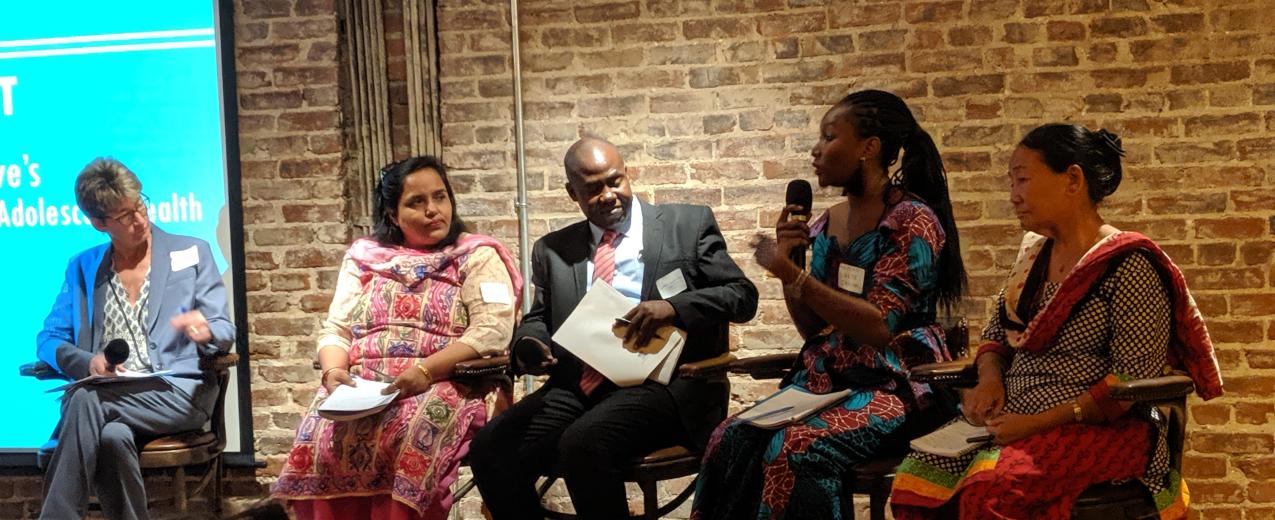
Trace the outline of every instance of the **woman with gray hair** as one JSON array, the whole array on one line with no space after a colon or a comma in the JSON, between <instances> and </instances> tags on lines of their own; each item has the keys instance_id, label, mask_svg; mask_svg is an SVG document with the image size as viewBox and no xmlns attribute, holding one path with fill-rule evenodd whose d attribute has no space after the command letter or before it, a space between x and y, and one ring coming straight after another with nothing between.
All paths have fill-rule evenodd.
<instances>
[{"instance_id":1,"label":"woman with gray hair","mask_svg":"<svg viewBox=\"0 0 1275 520\"><path fill-rule=\"evenodd\" d=\"M199 428L209 419L218 391L216 379L200 371L198 358L231 348L236 330L228 315L225 290L208 244L197 238L166 233L150 223L148 205L137 176L116 159L97 158L83 169L74 183L77 202L96 230L106 233L110 241L74 255L67 268L64 283L37 339L37 356L70 379L121 372L168 372L164 376L108 385L83 385L71 388L62 399L62 420L55 433L57 447L46 471L47 490L40 518L80 518L90 493L94 490L108 518L147 518L145 489L139 467L136 437L151 438ZM120 364L109 363L104 353L106 344L126 342L129 356Z\"/></svg>"}]
</instances>

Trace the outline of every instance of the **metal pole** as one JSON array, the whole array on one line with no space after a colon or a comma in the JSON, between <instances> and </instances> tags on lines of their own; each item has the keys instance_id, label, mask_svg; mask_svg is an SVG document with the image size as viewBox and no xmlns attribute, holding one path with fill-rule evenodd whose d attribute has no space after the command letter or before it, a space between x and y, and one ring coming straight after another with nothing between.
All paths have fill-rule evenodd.
<instances>
[{"instance_id":1,"label":"metal pole","mask_svg":"<svg viewBox=\"0 0 1275 520\"><path fill-rule=\"evenodd\" d=\"M532 298L531 281L530 239L528 220L528 199L526 181L523 103L521 80L521 69L518 14L518 0L510 0L510 14L511 32L514 123L516 156L517 194L515 204L519 226L520 269L524 280L522 288L522 312L525 316L530 311ZM533 389L533 380L531 376L523 376L524 393L529 394Z\"/></svg>"}]
</instances>

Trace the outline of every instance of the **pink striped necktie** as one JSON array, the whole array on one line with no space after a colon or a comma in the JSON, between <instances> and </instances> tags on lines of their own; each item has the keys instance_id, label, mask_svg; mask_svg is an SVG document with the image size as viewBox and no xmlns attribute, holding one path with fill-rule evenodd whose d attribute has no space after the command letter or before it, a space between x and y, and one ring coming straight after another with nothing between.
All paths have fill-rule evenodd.
<instances>
[{"instance_id":1,"label":"pink striped necktie","mask_svg":"<svg viewBox=\"0 0 1275 520\"><path fill-rule=\"evenodd\" d=\"M592 281L596 282L600 280L609 284L613 282L615 270L615 243L619 236L618 232L614 230L606 230L603 234L601 240L596 249L593 259L593 272ZM586 395L591 394L604 380L604 376L587 364L582 362L582 372L580 386Z\"/></svg>"}]
</instances>

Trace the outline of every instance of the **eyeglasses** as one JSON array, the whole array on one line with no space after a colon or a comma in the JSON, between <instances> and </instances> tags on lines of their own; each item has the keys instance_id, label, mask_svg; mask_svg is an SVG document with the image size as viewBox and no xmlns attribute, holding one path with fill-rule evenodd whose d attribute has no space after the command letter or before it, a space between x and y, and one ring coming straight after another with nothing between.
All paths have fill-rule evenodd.
<instances>
[{"instance_id":1,"label":"eyeglasses","mask_svg":"<svg viewBox=\"0 0 1275 520\"><path fill-rule=\"evenodd\" d=\"M123 210L114 216L106 216L103 220L110 220L121 226L126 226L132 223L136 218L140 217L144 219L148 216L148 207L150 203L149 199L145 194L141 194L135 207L130 209Z\"/></svg>"}]
</instances>

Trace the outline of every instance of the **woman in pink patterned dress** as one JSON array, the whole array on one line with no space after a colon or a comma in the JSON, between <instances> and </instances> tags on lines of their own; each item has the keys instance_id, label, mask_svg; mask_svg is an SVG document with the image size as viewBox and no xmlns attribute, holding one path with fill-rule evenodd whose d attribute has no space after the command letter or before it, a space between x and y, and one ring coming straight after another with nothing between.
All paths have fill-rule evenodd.
<instances>
[{"instance_id":1,"label":"woman in pink patterned dress","mask_svg":"<svg viewBox=\"0 0 1275 520\"><path fill-rule=\"evenodd\" d=\"M287 501L298 519L443 519L451 506L450 489L473 434L487 421L483 397L447 380L457 362L500 353L506 348L514 325L521 280L508 251L493 238L463 231L465 226L454 212L454 195L443 165L435 158L422 155L383 168L374 196L374 231L371 237L356 240L343 259L332 304L318 343L322 385L298 429L296 439L272 495ZM353 375L369 380L390 376L401 396L383 412L353 421L336 422L318 416L317 407L338 385L356 385Z\"/></svg>"}]
</instances>

